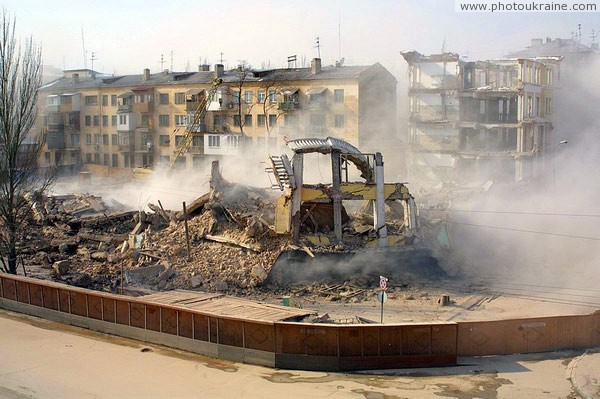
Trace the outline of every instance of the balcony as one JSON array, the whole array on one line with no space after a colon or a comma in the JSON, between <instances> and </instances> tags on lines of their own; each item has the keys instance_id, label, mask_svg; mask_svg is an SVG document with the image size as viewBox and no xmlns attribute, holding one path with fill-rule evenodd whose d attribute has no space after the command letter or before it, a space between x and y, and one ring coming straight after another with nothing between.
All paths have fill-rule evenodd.
<instances>
[{"instance_id":1,"label":"balcony","mask_svg":"<svg viewBox=\"0 0 600 399\"><path fill-rule=\"evenodd\" d=\"M328 108L328 105L326 101L309 101L308 106L309 110L316 111L320 110L324 110Z\"/></svg>"},{"instance_id":2,"label":"balcony","mask_svg":"<svg viewBox=\"0 0 600 399\"><path fill-rule=\"evenodd\" d=\"M278 105L278 110L286 111L290 110L299 109L301 104L297 101L285 101L283 102L279 102Z\"/></svg>"},{"instance_id":3,"label":"balcony","mask_svg":"<svg viewBox=\"0 0 600 399\"><path fill-rule=\"evenodd\" d=\"M196 155L201 154L199 155L204 154L204 147L202 146L191 146L188 151L190 154L194 154Z\"/></svg>"},{"instance_id":4,"label":"balcony","mask_svg":"<svg viewBox=\"0 0 600 399\"><path fill-rule=\"evenodd\" d=\"M58 131L60 132L49 132L47 135L47 146L49 150L56 150L65 149L66 147L65 139L65 135L63 131Z\"/></svg>"},{"instance_id":5,"label":"balcony","mask_svg":"<svg viewBox=\"0 0 600 399\"><path fill-rule=\"evenodd\" d=\"M132 107L133 112L140 113L149 113L153 112L153 102L141 102L137 103L134 103ZM119 106L119 111L121 111L121 106Z\"/></svg>"},{"instance_id":6,"label":"balcony","mask_svg":"<svg viewBox=\"0 0 600 399\"><path fill-rule=\"evenodd\" d=\"M154 144L151 142L140 142L142 143L138 143L135 147L135 152L138 153L153 153L154 151Z\"/></svg>"},{"instance_id":7,"label":"balcony","mask_svg":"<svg viewBox=\"0 0 600 399\"><path fill-rule=\"evenodd\" d=\"M198 106L200 105L200 102L195 102L189 101L191 102L186 102L186 111L190 112L194 112L198 110Z\"/></svg>"},{"instance_id":8,"label":"balcony","mask_svg":"<svg viewBox=\"0 0 600 399\"><path fill-rule=\"evenodd\" d=\"M46 128L48 132L60 132L64 131L65 127L64 123L54 122L47 122L46 124Z\"/></svg>"},{"instance_id":9,"label":"balcony","mask_svg":"<svg viewBox=\"0 0 600 399\"><path fill-rule=\"evenodd\" d=\"M46 111L49 112L60 112L61 108L61 106L57 104L52 104L54 105L46 105Z\"/></svg>"},{"instance_id":10,"label":"balcony","mask_svg":"<svg viewBox=\"0 0 600 399\"><path fill-rule=\"evenodd\" d=\"M118 112L132 112L132 110L133 108L131 104L119 104L118 107Z\"/></svg>"},{"instance_id":11,"label":"balcony","mask_svg":"<svg viewBox=\"0 0 600 399\"><path fill-rule=\"evenodd\" d=\"M119 144L118 149L119 152L133 152L135 151L135 147L134 144Z\"/></svg>"},{"instance_id":12,"label":"balcony","mask_svg":"<svg viewBox=\"0 0 600 399\"><path fill-rule=\"evenodd\" d=\"M192 124L188 124L186 125L186 129L188 132L201 133L206 133L207 131L207 129L206 124L202 123L199 124L195 126L192 126Z\"/></svg>"}]
</instances>

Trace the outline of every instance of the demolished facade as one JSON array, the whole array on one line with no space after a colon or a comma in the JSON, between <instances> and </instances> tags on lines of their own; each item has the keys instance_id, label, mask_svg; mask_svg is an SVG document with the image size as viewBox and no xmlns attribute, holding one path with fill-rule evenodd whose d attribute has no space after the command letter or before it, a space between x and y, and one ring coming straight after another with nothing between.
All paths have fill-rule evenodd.
<instances>
[{"instance_id":1,"label":"demolished facade","mask_svg":"<svg viewBox=\"0 0 600 399\"><path fill-rule=\"evenodd\" d=\"M458 54L450 53L436 54L427 56L414 51L401 53L408 64L409 90L409 174L412 179L417 177L432 184L447 183L498 181L521 181L540 176L544 170L545 158L551 149L554 114L554 89L559 79L561 57L524 58L474 62L462 60Z\"/></svg>"}]
</instances>

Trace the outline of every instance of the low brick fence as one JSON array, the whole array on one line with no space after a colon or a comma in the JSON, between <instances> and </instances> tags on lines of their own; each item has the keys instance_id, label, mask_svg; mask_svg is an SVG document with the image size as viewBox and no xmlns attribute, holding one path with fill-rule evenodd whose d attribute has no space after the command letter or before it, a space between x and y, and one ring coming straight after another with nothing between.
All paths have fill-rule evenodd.
<instances>
[{"instance_id":1,"label":"low brick fence","mask_svg":"<svg viewBox=\"0 0 600 399\"><path fill-rule=\"evenodd\" d=\"M584 348L600 345L600 314L478 322L455 322L372 325L336 325L282 322L268 322L219 315L153 302L142 297L135 298L78 288L43 280L5 274L0 274L0 307L7 309L89 329L181 349L212 357L279 368L332 371L411 367L429 367L455 365L458 356L468 356L547 351L570 348Z\"/></svg>"}]
</instances>

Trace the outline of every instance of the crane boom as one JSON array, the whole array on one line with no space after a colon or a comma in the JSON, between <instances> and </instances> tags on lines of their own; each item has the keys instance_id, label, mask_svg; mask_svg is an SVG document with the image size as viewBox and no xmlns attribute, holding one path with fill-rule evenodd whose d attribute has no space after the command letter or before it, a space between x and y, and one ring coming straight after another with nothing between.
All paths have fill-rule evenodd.
<instances>
[{"instance_id":1,"label":"crane boom","mask_svg":"<svg viewBox=\"0 0 600 399\"><path fill-rule=\"evenodd\" d=\"M207 110L208 106L213 99L218 89L222 82L222 79L218 78L213 80L212 84L206 95L199 101L198 105L191 116L192 118L191 123L186 123L185 132L181 141L177 145L169 164L169 169L173 168L178 158L190 149L193 139L193 135L198 129Z\"/></svg>"}]
</instances>

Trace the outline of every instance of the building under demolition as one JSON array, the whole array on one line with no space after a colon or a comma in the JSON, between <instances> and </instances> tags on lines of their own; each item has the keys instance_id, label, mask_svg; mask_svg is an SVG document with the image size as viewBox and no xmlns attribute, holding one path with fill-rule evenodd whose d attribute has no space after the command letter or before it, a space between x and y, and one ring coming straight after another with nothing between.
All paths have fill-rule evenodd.
<instances>
[{"instance_id":1,"label":"building under demolition","mask_svg":"<svg viewBox=\"0 0 600 399\"><path fill-rule=\"evenodd\" d=\"M409 141L410 145L409 172L411 177L417 177L433 183L498 180L513 180L520 181L539 176L544 168L546 155L551 151L554 114L554 89L560 77L559 70L562 57L541 57L530 59L521 58L474 62L461 59L458 54L446 53L427 56L414 51L401 53L408 64L409 90Z\"/></svg>"}]
</instances>

